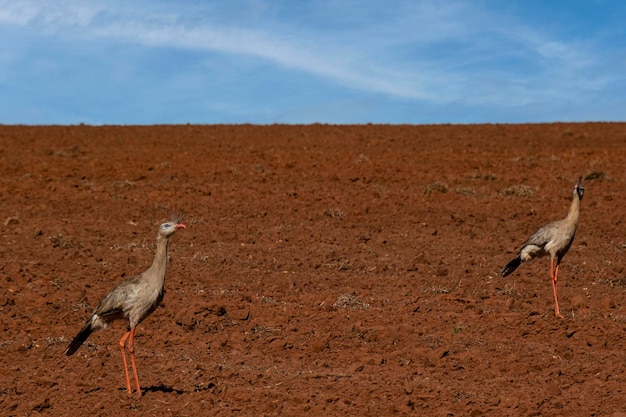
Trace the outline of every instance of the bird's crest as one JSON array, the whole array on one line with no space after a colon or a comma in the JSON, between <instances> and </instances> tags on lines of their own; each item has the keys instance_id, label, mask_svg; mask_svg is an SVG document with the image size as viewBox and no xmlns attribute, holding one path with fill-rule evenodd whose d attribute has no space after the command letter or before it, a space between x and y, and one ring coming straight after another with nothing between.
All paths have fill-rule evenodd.
<instances>
[{"instance_id":1,"label":"bird's crest","mask_svg":"<svg viewBox=\"0 0 626 417\"><path fill-rule=\"evenodd\" d=\"M171 222L173 222L177 224L181 223L185 215L185 213L175 213L177 214L172 214L170 217Z\"/></svg>"}]
</instances>

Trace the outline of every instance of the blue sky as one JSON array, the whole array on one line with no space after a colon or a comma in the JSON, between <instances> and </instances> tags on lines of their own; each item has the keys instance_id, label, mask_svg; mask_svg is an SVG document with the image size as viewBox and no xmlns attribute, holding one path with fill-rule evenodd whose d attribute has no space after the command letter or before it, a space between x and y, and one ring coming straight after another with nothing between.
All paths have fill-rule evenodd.
<instances>
[{"instance_id":1,"label":"blue sky","mask_svg":"<svg viewBox=\"0 0 626 417\"><path fill-rule=\"evenodd\" d=\"M229 1L155 0L68 0L62 1L0 0L0 124L37 124L304 123L410 123L512 123L566 121L626 121L626 1L457 0L443 1L397 0L233 0Z\"/></svg>"}]
</instances>

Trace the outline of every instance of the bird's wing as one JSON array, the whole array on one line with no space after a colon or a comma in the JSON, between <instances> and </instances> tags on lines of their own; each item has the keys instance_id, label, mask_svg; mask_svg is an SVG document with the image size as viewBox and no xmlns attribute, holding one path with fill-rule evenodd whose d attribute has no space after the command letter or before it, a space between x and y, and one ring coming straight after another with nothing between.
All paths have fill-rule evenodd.
<instances>
[{"instance_id":1,"label":"bird's wing","mask_svg":"<svg viewBox=\"0 0 626 417\"><path fill-rule=\"evenodd\" d=\"M107 319L110 318L115 318L119 316L122 316L124 312L122 308L118 308L114 309L111 309L105 310L97 314L103 318Z\"/></svg>"},{"instance_id":2,"label":"bird's wing","mask_svg":"<svg viewBox=\"0 0 626 417\"><path fill-rule=\"evenodd\" d=\"M102 299L94 311L93 313L103 317L123 314L127 309L129 297L133 292L133 288L137 286L137 282L140 275L136 275L120 283Z\"/></svg>"},{"instance_id":3,"label":"bird's wing","mask_svg":"<svg viewBox=\"0 0 626 417\"><path fill-rule=\"evenodd\" d=\"M547 224L538 230L524 243L520 249L519 256L522 261L528 261L532 259L546 255L549 252L547 247L554 237L555 232L558 228L558 220Z\"/></svg>"},{"instance_id":4,"label":"bird's wing","mask_svg":"<svg viewBox=\"0 0 626 417\"><path fill-rule=\"evenodd\" d=\"M529 238L522 246L523 247L532 245L537 246L542 248L550 242L553 238L557 229L558 229L560 221L555 221L545 225L538 230L532 235Z\"/></svg>"}]
</instances>

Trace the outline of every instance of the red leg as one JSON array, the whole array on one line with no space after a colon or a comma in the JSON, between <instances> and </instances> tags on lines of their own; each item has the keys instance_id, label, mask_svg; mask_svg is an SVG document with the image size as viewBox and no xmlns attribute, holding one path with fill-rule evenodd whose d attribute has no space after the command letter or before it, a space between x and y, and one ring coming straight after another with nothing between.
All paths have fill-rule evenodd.
<instances>
[{"instance_id":1,"label":"red leg","mask_svg":"<svg viewBox=\"0 0 626 417\"><path fill-rule=\"evenodd\" d=\"M139 381L136 363L134 352L134 338L135 328L130 330L130 337L128 347L129 352L135 380L138 395L141 396L142 394Z\"/></svg>"},{"instance_id":2,"label":"red leg","mask_svg":"<svg viewBox=\"0 0 626 417\"><path fill-rule=\"evenodd\" d=\"M125 375L126 384L127 388L127 391L130 395L132 392L130 382L128 367L126 358L125 353L125 347L126 341L129 336L132 333L129 331L124 334L120 340L119 344L121 351L121 355L123 360Z\"/></svg>"},{"instance_id":3,"label":"red leg","mask_svg":"<svg viewBox=\"0 0 626 417\"><path fill-rule=\"evenodd\" d=\"M553 292L555 303L555 316L560 318L564 318L560 313L558 302L558 283L557 285L558 277L558 273L560 265L557 264L554 268L554 259L552 259L551 264L551 279Z\"/></svg>"}]
</instances>

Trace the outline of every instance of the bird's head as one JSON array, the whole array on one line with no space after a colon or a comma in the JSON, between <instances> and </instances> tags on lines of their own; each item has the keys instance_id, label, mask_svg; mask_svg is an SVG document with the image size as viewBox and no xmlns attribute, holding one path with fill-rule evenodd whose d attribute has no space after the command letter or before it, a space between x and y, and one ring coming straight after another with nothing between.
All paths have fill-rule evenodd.
<instances>
[{"instance_id":1,"label":"bird's head","mask_svg":"<svg viewBox=\"0 0 626 417\"><path fill-rule=\"evenodd\" d=\"M180 229L185 227L186 226L178 221L169 221L171 222L166 222L161 224L158 231L159 236L161 236L167 238L171 237L174 234Z\"/></svg>"},{"instance_id":2,"label":"bird's head","mask_svg":"<svg viewBox=\"0 0 626 417\"><path fill-rule=\"evenodd\" d=\"M582 185L582 177L583 176L579 177L578 181L574 187L574 193L578 195L579 200L583 200L582 199L584 195L584 189Z\"/></svg>"}]
</instances>

